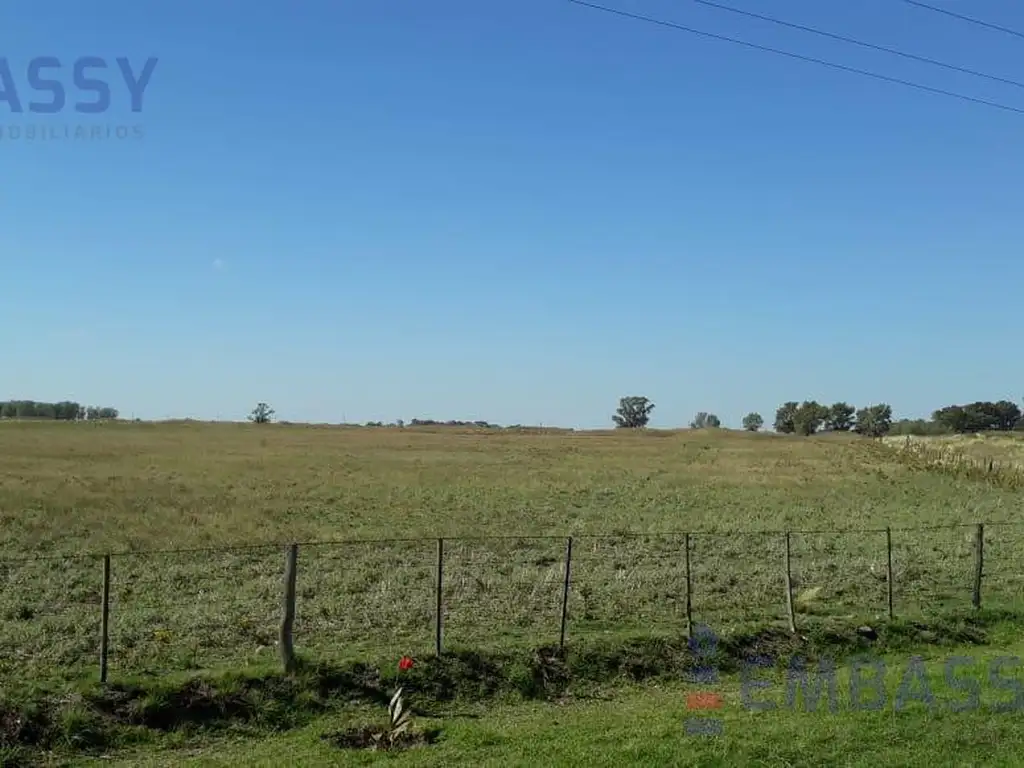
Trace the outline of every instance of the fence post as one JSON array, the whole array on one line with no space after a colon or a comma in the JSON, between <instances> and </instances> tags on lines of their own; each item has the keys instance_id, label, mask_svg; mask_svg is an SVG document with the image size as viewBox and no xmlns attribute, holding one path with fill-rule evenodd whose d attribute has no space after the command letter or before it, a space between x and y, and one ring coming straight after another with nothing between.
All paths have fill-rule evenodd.
<instances>
[{"instance_id":1,"label":"fence post","mask_svg":"<svg viewBox=\"0 0 1024 768\"><path fill-rule=\"evenodd\" d=\"M790 633L796 634L795 615L792 590L791 565L791 552L790 533L786 531L785 538L785 555L784 559L785 571L786 603L788 620Z\"/></svg>"},{"instance_id":2,"label":"fence post","mask_svg":"<svg viewBox=\"0 0 1024 768\"><path fill-rule=\"evenodd\" d=\"M686 532L684 541L685 551L685 577L686 595L685 602L687 639L692 639L693 635L692 608L692 601L691 597L692 589L691 566L690 555L690 534Z\"/></svg>"},{"instance_id":3,"label":"fence post","mask_svg":"<svg viewBox=\"0 0 1024 768\"><path fill-rule=\"evenodd\" d=\"M100 684L106 684L108 675L109 616L110 600L111 558L108 553L103 559L102 601L101 606L101 632L100 655Z\"/></svg>"},{"instance_id":4,"label":"fence post","mask_svg":"<svg viewBox=\"0 0 1024 768\"><path fill-rule=\"evenodd\" d=\"M560 649L564 649L567 630L567 613L570 584L572 545L573 540L571 536L567 540L566 548L565 567L561 614Z\"/></svg>"},{"instance_id":5,"label":"fence post","mask_svg":"<svg viewBox=\"0 0 1024 768\"><path fill-rule=\"evenodd\" d=\"M981 609L981 588L983 573L984 547L984 523L978 523L976 527L975 540L975 566L972 603L975 610Z\"/></svg>"},{"instance_id":6,"label":"fence post","mask_svg":"<svg viewBox=\"0 0 1024 768\"><path fill-rule=\"evenodd\" d=\"M290 544L287 549L284 585L283 610L279 644L282 663L286 674L292 674L296 668L293 640L293 631L295 614L297 562L298 544Z\"/></svg>"},{"instance_id":7,"label":"fence post","mask_svg":"<svg viewBox=\"0 0 1024 768\"><path fill-rule=\"evenodd\" d=\"M437 543L437 550L435 604L435 654L441 657L443 646L443 572L444 550L444 542L443 538L438 538Z\"/></svg>"},{"instance_id":8,"label":"fence post","mask_svg":"<svg viewBox=\"0 0 1024 768\"><path fill-rule=\"evenodd\" d=\"M888 617L891 622L894 618L894 576L893 567L891 527L887 526L886 531L887 563L887 591Z\"/></svg>"}]
</instances>

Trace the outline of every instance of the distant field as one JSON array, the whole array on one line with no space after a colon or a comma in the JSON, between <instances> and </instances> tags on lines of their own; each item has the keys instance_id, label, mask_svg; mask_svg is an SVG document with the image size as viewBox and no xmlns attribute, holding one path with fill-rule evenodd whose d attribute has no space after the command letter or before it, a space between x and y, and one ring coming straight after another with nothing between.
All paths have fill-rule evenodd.
<instances>
[{"instance_id":1,"label":"distant field","mask_svg":"<svg viewBox=\"0 0 1024 768\"><path fill-rule=\"evenodd\" d=\"M437 537L476 537L445 543L445 644L474 646L557 642L566 535L575 537L568 636L682 631L685 601L683 531L699 531L691 543L694 618L719 626L780 621L784 616L782 535L765 531L797 530L791 541L800 620L872 621L886 606L884 528L1024 521L1021 493L909 467L883 445L851 436L803 438L721 431L569 433L177 423L0 423L0 679L95 675L101 563L81 554L265 544L263 549L116 555L112 560L111 675L257 663L272 653L280 608L284 542L300 542L296 647L319 658L431 650ZM970 601L973 531L965 527L911 533L894 530L896 609L903 616ZM1021 593L1017 564L1024 553L1024 527L1004 525L987 529L985 604L1010 603ZM305 546L308 541L390 539L388 543ZM877 529L872 533L831 533L841 529ZM485 540L492 536L549 538Z\"/></svg>"},{"instance_id":2,"label":"distant field","mask_svg":"<svg viewBox=\"0 0 1024 768\"><path fill-rule=\"evenodd\" d=\"M909 441L912 445L921 445L933 450L955 452L979 461L991 461L1024 469L1024 432L911 437ZM906 445L908 440L907 436L891 436L883 439L887 445L898 447Z\"/></svg>"}]
</instances>

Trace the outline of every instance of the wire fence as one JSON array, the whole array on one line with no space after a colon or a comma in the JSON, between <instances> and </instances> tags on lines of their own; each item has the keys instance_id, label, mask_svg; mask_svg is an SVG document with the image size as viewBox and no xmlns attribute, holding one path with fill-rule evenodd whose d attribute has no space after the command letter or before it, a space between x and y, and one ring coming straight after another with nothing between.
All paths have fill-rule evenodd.
<instances>
[{"instance_id":1,"label":"wire fence","mask_svg":"<svg viewBox=\"0 0 1024 768\"><path fill-rule=\"evenodd\" d=\"M1007 460L1005 454L999 458L971 455L970 443L933 443L924 438L918 438L908 435L904 439L886 438L886 444L892 447L902 459L919 468L943 473L952 476L986 482L996 486L1016 490L1024 488L1024 465L1019 458ZM983 440L980 445L986 445Z\"/></svg>"},{"instance_id":2,"label":"wire fence","mask_svg":"<svg viewBox=\"0 0 1024 768\"><path fill-rule=\"evenodd\" d=\"M441 652L456 648L571 644L573 640L631 633L687 633L696 622L723 628L781 622L794 631L816 621L936 616L962 606L1016 608L1022 595L1024 573L1015 563L1024 552L1024 522L881 529L437 539L317 542L281 545L19 558L0 561L0 678L67 677L152 674L262 663L288 656L288 648L320 660Z\"/></svg>"}]
</instances>

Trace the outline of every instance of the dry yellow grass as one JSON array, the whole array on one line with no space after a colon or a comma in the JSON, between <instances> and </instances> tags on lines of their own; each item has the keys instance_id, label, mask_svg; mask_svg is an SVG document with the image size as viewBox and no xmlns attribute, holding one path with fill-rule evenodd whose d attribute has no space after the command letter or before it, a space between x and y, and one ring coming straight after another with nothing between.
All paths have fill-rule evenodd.
<instances>
[{"instance_id":1,"label":"dry yellow grass","mask_svg":"<svg viewBox=\"0 0 1024 768\"><path fill-rule=\"evenodd\" d=\"M981 462L992 462L999 465L1015 467L1024 471L1024 433L1019 432L1003 433L991 433L960 435L924 436L894 436L885 438L885 444L898 448L908 446L922 446L930 451L941 452L961 456Z\"/></svg>"}]
</instances>

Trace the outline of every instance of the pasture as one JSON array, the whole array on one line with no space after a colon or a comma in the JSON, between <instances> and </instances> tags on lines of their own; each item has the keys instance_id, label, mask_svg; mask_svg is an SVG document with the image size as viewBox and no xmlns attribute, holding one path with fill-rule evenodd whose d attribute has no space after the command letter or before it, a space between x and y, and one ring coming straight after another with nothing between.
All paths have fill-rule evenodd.
<instances>
[{"instance_id":1,"label":"pasture","mask_svg":"<svg viewBox=\"0 0 1024 768\"><path fill-rule=\"evenodd\" d=\"M297 650L316 659L382 658L433 651L436 640L437 537L444 537L443 629L445 649L530 646L559 642L567 536L574 538L567 617L567 639L686 631L685 532L691 532L691 616L722 630L784 623L784 531L791 531L791 573L799 624L873 622L887 613L885 526L892 526L895 614L910 618L970 604L975 522L986 522L984 605L1012 608L1022 584L1014 566L1024 552L1020 493L913 467L879 443L848 435L805 438L711 430L668 432L568 432L187 423L10 423L0 424L0 516L5 534L0 551L0 676L7 680L96 678L103 553L111 553L110 676L258 665L273 659L280 614L285 543L299 542Z\"/></svg>"},{"instance_id":2,"label":"pasture","mask_svg":"<svg viewBox=\"0 0 1024 768\"><path fill-rule=\"evenodd\" d=\"M188 423L3 423L0 430L0 676L9 704L0 703L0 759L30 764L43 753L23 750L24 734L7 731L44 695L46 745L80 756L113 750L125 764L279 764L284 754L304 765L365 763L367 756L341 755L320 736L341 724L380 717L370 700L345 704L325 694L364 660L386 671L402 653L422 660L421 685L455 685L461 705L435 712L446 733L444 744L398 759L415 764L531 764L538 743L550 764L643 764L685 751L691 765L758 763L818 764L865 739L930 733L929 740L906 751L907 764L931 763L966 721L976 733L1011 738L1013 722L976 713L935 733L934 715L911 712L900 724L877 714L811 715L781 712L757 722L738 703L735 677L723 676L727 739L695 744L682 734L687 613L726 636L767 629L788 644L784 557L787 530L797 632L829 646L864 622L881 628L885 647L971 640L992 630L1009 646L1017 626L1000 610L1018 607L1024 537L1020 491L921 463L883 443L849 435L806 438L725 431L572 432ZM573 543L565 627L575 689L552 693L560 704L494 698L496 690L536 696L537 649L560 642L568 536ZM275 670L286 544L298 543L296 646L301 658L324 665L289 684ZM997 612L976 627L948 616L971 611L976 522L985 522L983 605ZM96 689L104 554L110 554L109 689ZM162 735L160 722L229 709L249 723L174 729ZM443 645L452 660L435 662L438 538L443 540ZM887 527L892 537L894 629L887 631ZM662 681L653 687L627 681L652 676ZM685 534L692 573L687 590ZM187 682L197 672L213 683ZM885 752L863 753L867 765Z\"/></svg>"}]
</instances>

